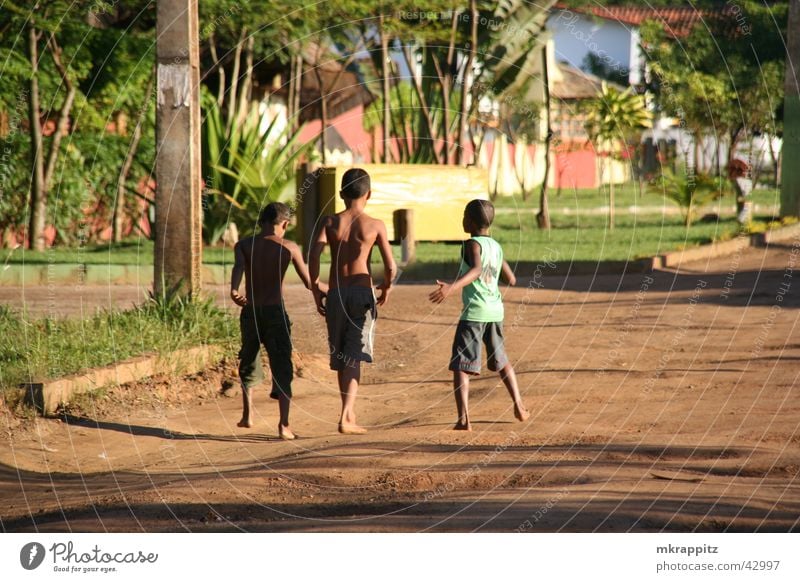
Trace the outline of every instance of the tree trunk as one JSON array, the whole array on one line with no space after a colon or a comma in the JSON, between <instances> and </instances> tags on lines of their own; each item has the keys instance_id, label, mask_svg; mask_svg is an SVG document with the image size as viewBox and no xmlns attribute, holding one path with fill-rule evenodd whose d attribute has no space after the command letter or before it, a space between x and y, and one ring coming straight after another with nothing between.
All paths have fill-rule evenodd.
<instances>
[{"instance_id":1,"label":"tree trunk","mask_svg":"<svg viewBox=\"0 0 800 582\"><path fill-rule=\"evenodd\" d=\"M403 54L411 75L412 81L420 106L430 142L433 145L437 134L435 128L426 96L422 88L421 80L417 76L416 71L412 63L411 55L407 46L403 44ZM443 163L435 147L430 145L436 159L437 163Z\"/></svg>"},{"instance_id":2,"label":"tree trunk","mask_svg":"<svg viewBox=\"0 0 800 582\"><path fill-rule=\"evenodd\" d=\"M318 84L320 97L319 102L321 126L320 138L321 158L322 165L327 165L327 158L326 154L327 146L326 130L328 125L327 100L326 91L324 87L324 82L320 70L319 59L317 58L313 69Z\"/></svg>"},{"instance_id":3,"label":"tree trunk","mask_svg":"<svg viewBox=\"0 0 800 582\"><path fill-rule=\"evenodd\" d=\"M457 26L459 15L458 10L453 10L451 24L451 31L445 63L443 69L436 54L432 53L433 62L436 69L442 92L442 108L443 114L442 118L443 158L445 164L451 164L451 139L450 130L451 126L450 109L450 101L453 77L452 72L453 61L455 53L455 45Z\"/></svg>"},{"instance_id":4,"label":"tree trunk","mask_svg":"<svg viewBox=\"0 0 800 582\"><path fill-rule=\"evenodd\" d=\"M469 123L468 110L467 104L470 91L471 78L473 65L475 59L477 47L477 33L478 13L476 0L470 0L470 13L471 31L469 52L462 79L461 96L460 118L457 141L457 155L458 163L462 165L467 165L467 160L466 151L464 145L464 137L467 132L467 127ZM473 148L473 163L475 163L475 153Z\"/></svg>"},{"instance_id":5,"label":"tree trunk","mask_svg":"<svg viewBox=\"0 0 800 582\"><path fill-rule=\"evenodd\" d=\"M448 75L443 72L439 64L438 57L432 53L432 58L437 71L437 75L440 83L442 96L442 120L441 133L443 142L441 151L442 153L441 160L446 165L450 163L450 138L449 133L450 123L449 106L450 96Z\"/></svg>"},{"instance_id":6,"label":"tree trunk","mask_svg":"<svg viewBox=\"0 0 800 582\"><path fill-rule=\"evenodd\" d=\"M609 230L614 230L615 226L615 201L614 182L612 172L613 168L611 165L611 160L607 160L609 173L609 216L608 214L609 223L608 224Z\"/></svg>"},{"instance_id":7,"label":"tree trunk","mask_svg":"<svg viewBox=\"0 0 800 582\"><path fill-rule=\"evenodd\" d=\"M212 31L209 39L210 53L212 58L213 66L217 68L218 76L218 83L219 83L216 101L219 107L222 108L224 104L226 82L226 78L224 66L222 66L219 60L217 50L215 37Z\"/></svg>"},{"instance_id":8,"label":"tree trunk","mask_svg":"<svg viewBox=\"0 0 800 582\"><path fill-rule=\"evenodd\" d=\"M299 130L300 124L302 85L304 66L303 57L299 55L293 58L294 67L293 69L295 77L294 80L294 88L292 107L293 115L290 119L291 126L293 135Z\"/></svg>"},{"instance_id":9,"label":"tree trunk","mask_svg":"<svg viewBox=\"0 0 800 582\"><path fill-rule=\"evenodd\" d=\"M226 128L226 135L230 135L236 113L237 96L238 92L239 77L239 73L241 65L241 55L244 41L246 37L246 28L243 28L236 46L234 57L234 62L227 115Z\"/></svg>"},{"instance_id":10,"label":"tree trunk","mask_svg":"<svg viewBox=\"0 0 800 582\"><path fill-rule=\"evenodd\" d=\"M547 44L542 49L542 61L544 96L544 101L546 120L545 155L544 175L540 191L540 209L537 215L537 224L540 229L549 230L551 226L549 213L548 194L548 184L550 169L550 149L552 137L551 117L550 83L548 65Z\"/></svg>"},{"instance_id":11,"label":"tree trunk","mask_svg":"<svg viewBox=\"0 0 800 582\"><path fill-rule=\"evenodd\" d=\"M382 13L379 17L379 32L381 48L381 81L383 104L382 130L383 134L383 152L382 159L383 163L391 163L391 115L389 67L389 39L384 29L384 17Z\"/></svg>"},{"instance_id":12,"label":"tree trunk","mask_svg":"<svg viewBox=\"0 0 800 582\"><path fill-rule=\"evenodd\" d=\"M247 116L249 112L249 107L251 100L252 84L254 64L253 60L254 42L255 38L252 34L247 40L245 51L245 74L239 96L239 100L237 110L236 123L241 124Z\"/></svg>"},{"instance_id":13,"label":"tree trunk","mask_svg":"<svg viewBox=\"0 0 800 582\"><path fill-rule=\"evenodd\" d=\"M57 44L53 36L49 44L54 63L62 79L62 82L67 90L58 118L51 142L44 174L44 188L45 192L49 192L57 161L58 156L60 152L60 145L63 135L67 132L69 125L69 117L74 101L76 90L69 78L66 69L61 60L61 49Z\"/></svg>"},{"instance_id":14,"label":"tree trunk","mask_svg":"<svg viewBox=\"0 0 800 582\"><path fill-rule=\"evenodd\" d=\"M29 84L30 93L29 102L29 129L31 140L31 164L30 219L28 235L28 243L30 250L43 251L45 247L44 233L46 209L47 203L45 190L42 129L40 117L39 90L38 80L39 70L38 65L39 61L38 44L39 33L31 22L28 38L28 49L31 66L31 76Z\"/></svg>"},{"instance_id":15,"label":"tree trunk","mask_svg":"<svg viewBox=\"0 0 800 582\"><path fill-rule=\"evenodd\" d=\"M779 184L778 159L775 150L773 142L773 135L770 133L768 137L768 148L772 165L773 180L776 188L779 188Z\"/></svg>"},{"instance_id":16,"label":"tree trunk","mask_svg":"<svg viewBox=\"0 0 800 582\"><path fill-rule=\"evenodd\" d=\"M121 169L117 184L117 193L112 222L112 238L113 242L118 243L122 241L122 233L125 211L125 184L138 148L142 133L142 128L152 95L156 73L155 70L148 81L144 94L145 96L137 116L137 122L133 132L131 142Z\"/></svg>"}]
</instances>

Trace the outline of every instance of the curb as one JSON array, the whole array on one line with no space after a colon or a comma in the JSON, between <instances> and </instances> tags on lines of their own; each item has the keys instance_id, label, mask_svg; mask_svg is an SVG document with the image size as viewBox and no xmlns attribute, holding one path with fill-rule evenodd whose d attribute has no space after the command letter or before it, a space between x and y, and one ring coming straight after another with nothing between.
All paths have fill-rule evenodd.
<instances>
[{"instance_id":1,"label":"curb","mask_svg":"<svg viewBox=\"0 0 800 582\"><path fill-rule=\"evenodd\" d=\"M800 240L800 223L799 223L753 235L755 241L753 246L764 247L772 244L789 241L793 239Z\"/></svg>"},{"instance_id":2,"label":"curb","mask_svg":"<svg viewBox=\"0 0 800 582\"><path fill-rule=\"evenodd\" d=\"M661 268L679 268L683 263L718 257L740 253L743 249L757 245L753 244L756 235L740 235L735 239L722 242L714 243L684 250L664 254L660 256L661 264Z\"/></svg>"},{"instance_id":3,"label":"curb","mask_svg":"<svg viewBox=\"0 0 800 582\"><path fill-rule=\"evenodd\" d=\"M32 406L41 414L48 415L54 413L61 404L66 404L75 395L96 390L108 385L118 385L139 380L163 373L186 375L198 372L221 359L223 352L219 346L205 345L181 350L161 356L146 356L134 358L64 378L36 383L21 384L21 388L24 392L23 402Z\"/></svg>"},{"instance_id":4,"label":"curb","mask_svg":"<svg viewBox=\"0 0 800 582\"><path fill-rule=\"evenodd\" d=\"M800 242L800 223L799 223L763 232L749 235L745 234L738 235L737 238L727 241L714 243L684 250L664 254L653 259L660 259L660 268L679 268L682 263L696 261L741 253L746 248L765 248L770 245L793 240Z\"/></svg>"}]
</instances>

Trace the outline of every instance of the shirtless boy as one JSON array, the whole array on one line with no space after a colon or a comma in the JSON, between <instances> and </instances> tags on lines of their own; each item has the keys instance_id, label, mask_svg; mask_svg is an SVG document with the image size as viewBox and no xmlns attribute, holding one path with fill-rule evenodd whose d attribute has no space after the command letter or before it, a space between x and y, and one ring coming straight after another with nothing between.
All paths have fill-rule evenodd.
<instances>
[{"instance_id":1,"label":"shirtless boy","mask_svg":"<svg viewBox=\"0 0 800 582\"><path fill-rule=\"evenodd\" d=\"M259 217L260 232L251 237L240 240L234 247L235 261L231 277L231 299L242 308L240 319L242 345L239 355L239 375L242 383L243 403L243 416L238 426L244 428L253 427L252 387L261 383L264 378L259 352L262 344L267 351L272 377L271 398L278 400L280 417L278 432L281 439L290 440L296 438L289 426L289 412L292 395L291 383L293 379L291 325L283 303L283 278L291 261L306 288L310 288L310 278L299 247L294 243L283 238L291 216L290 207L278 202L266 205ZM245 295L238 293L243 274L245 278Z\"/></svg>"},{"instance_id":2,"label":"shirtless boy","mask_svg":"<svg viewBox=\"0 0 800 582\"><path fill-rule=\"evenodd\" d=\"M323 218L314 241L309 260L312 290L319 313L326 317L330 352L330 367L337 372L342 408L339 420L339 432L345 434L363 434L367 431L357 424L354 408L360 378L361 362L373 362L374 323L377 317L377 306L384 305L388 297L396 271L384 223L367 215L364 210L371 195L370 176L362 169L349 169L343 176L340 194L347 209L335 215ZM384 266L383 282L377 287L381 294L376 298L373 289L370 258L373 246L378 246ZM329 291L326 295L324 286L319 282L321 254L326 244L330 244L332 261L329 278Z\"/></svg>"}]
</instances>

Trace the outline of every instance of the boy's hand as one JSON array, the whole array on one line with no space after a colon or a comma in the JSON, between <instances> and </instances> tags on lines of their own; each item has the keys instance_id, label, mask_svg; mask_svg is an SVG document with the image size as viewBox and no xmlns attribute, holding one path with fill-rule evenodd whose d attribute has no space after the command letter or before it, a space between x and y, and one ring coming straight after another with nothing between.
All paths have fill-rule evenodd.
<instances>
[{"instance_id":1,"label":"boy's hand","mask_svg":"<svg viewBox=\"0 0 800 582\"><path fill-rule=\"evenodd\" d=\"M236 289L231 289L230 295L235 304L241 307L247 306L247 298L239 293Z\"/></svg>"},{"instance_id":2,"label":"boy's hand","mask_svg":"<svg viewBox=\"0 0 800 582\"><path fill-rule=\"evenodd\" d=\"M449 296L452 290L452 285L445 283L441 281L437 280L436 283L439 286L436 290L429 294L429 300L434 303L440 304Z\"/></svg>"},{"instance_id":3,"label":"boy's hand","mask_svg":"<svg viewBox=\"0 0 800 582\"><path fill-rule=\"evenodd\" d=\"M326 310L327 294L328 288L325 284L323 290L323 284L318 285L320 286L315 286L312 290L316 306L318 312L322 317L326 316Z\"/></svg>"},{"instance_id":4,"label":"boy's hand","mask_svg":"<svg viewBox=\"0 0 800 582\"><path fill-rule=\"evenodd\" d=\"M380 291L380 295L377 297L376 302L377 306L382 306L386 303L389 294L391 290L391 283L384 282L376 288Z\"/></svg>"}]
</instances>

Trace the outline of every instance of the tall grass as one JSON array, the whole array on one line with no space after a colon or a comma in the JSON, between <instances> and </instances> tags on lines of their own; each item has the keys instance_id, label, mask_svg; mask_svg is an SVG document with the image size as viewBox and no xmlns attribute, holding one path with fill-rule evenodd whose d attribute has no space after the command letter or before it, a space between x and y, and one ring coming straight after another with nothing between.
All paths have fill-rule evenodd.
<instances>
[{"instance_id":1,"label":"tall grass","mask_svg":"<svg viewBox=\"0 0 800 582\"><path fill-rule=\"evenodd\" d=\"M165 353L185 347L202 344L220 344L232 349L238 336L238 322L214 305L212 298L192 301L184 300L159 301L151 300L132 310L115 312L103 311L85 319L65 318L29 318L23 313L15 312L5 306L0 306L0 388L16 387L21 383L61 377L86 369L105 365L146 353Z\"/></svg>"}]
</instances>

